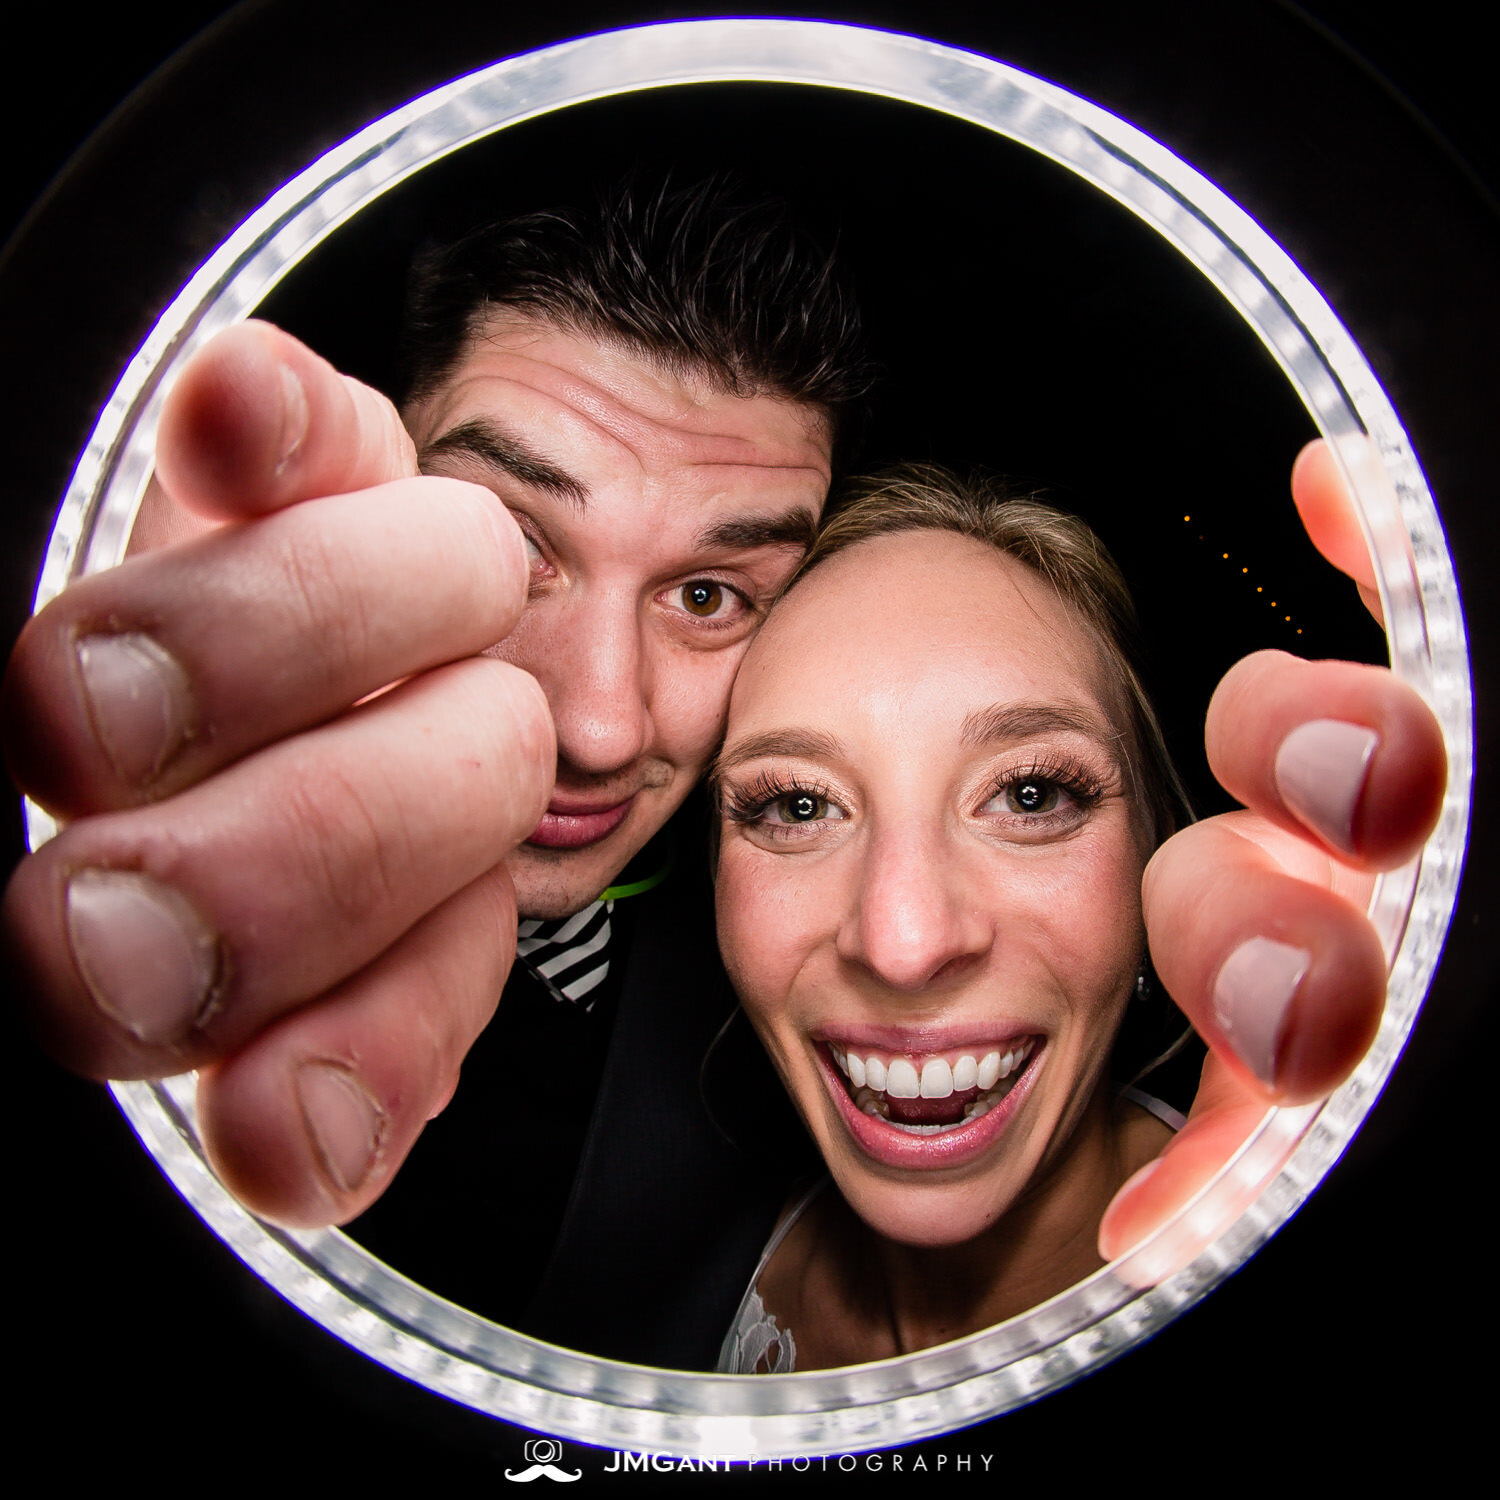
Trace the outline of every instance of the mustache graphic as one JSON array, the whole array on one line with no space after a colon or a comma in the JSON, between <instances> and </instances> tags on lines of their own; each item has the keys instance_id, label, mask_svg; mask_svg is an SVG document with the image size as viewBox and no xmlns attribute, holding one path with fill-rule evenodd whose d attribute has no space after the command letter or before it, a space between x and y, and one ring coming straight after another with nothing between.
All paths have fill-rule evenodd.
<instances>
[{"instance_id":1,"label":"mustache graphic","mask_svg":"<svg viewBox=\"0 0 1500 1500\"><path fill-rule=\"evenodd\" d=\"M581 1469L570 1474L550 1464L534 1464L530 1468L518 1473L506 1469L504 1477L511 1482L526 1483L542 1477L562 1482L572 1482L580 1478L582 1473Z\"/></svg>"}]
</instances>

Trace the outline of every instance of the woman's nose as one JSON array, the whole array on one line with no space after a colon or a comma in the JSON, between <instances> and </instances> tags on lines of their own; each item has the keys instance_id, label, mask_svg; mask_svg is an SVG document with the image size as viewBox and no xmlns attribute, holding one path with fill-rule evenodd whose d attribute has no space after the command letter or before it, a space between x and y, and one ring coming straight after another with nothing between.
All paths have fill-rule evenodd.
<instances>
[{"instance_id":1,"label":"woman's nose","mask_svg":"<svg viewBox=\"0 0 1500 1500\"><path fill-rule=\"evenodd\" d=\"M843 958L861 966L892 989L910 992L965 977L990 949L995 931L980 896L966 876L963 857L933 828L911 828L873 837L855 890L854 907L840 934L837 948Z\"/></svg>"}]
</instances>

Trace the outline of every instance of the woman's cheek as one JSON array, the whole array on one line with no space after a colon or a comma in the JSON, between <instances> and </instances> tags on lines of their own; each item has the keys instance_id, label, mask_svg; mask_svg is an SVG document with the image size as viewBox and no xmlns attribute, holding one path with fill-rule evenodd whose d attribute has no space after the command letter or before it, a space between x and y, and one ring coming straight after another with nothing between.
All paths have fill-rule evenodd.
<instances>
[{"instance_id":1,"label":"woman's cheek","mask_svg":"<svg viewBox=\"0 0 1500 1500\"><path fill-rule=\"evenodd\" d=\"M1113 858L1100 858L1072 895L1073 910L1117 914L1113 920L1100 920L1090 928L1092 941L1086 944L1094 971L1092 981L1081 986L1085 993L1093 993L1102 1012L1118 1012L1120 987L1132 984L1146 946L1141 906L1140 885L1143 866L1133 845ZM1112 1037L1113 1027L1104 1028Z\"/></svg>"},{"instance_id":2,"label":"woman's cheek","mask_svg":"<svg viewBox=\"0 0 1500 1500\"><path fill-rule=\"evenodd\" d=\"M804 860L755 848L729 830L721 852L716 883L719 941L727 972L746 1008L759 1013L786 1000L796 976L825 939L833 938L837 889L828 872L807 871Z\"/></svg>"}]
</instances>

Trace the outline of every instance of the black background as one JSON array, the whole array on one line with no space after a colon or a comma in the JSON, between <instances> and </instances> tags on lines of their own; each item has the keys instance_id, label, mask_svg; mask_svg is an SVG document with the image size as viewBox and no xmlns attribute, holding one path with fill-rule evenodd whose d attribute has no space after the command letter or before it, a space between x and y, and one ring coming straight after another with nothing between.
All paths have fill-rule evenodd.
<instances>
[{"instance_id":1,"label":"black background","mask_svg":"<svg viewBox=\"0 0 1500 1500\"><path fill-rule=\"evenodd\" d=\"M842 222L890 376L869 454L1004 465L1095 520L1135 577L1177 741L1190 740L1208 682L1241 650L1272 643L1314 655L1371 655L1379 647L1348 595L1296 540L1284 475L1309 427L1268 362L1205 288L1145 231L1025 154L907 111L740 90L703 108L652 95L599 122L583 110L506 139L477 178L498 207L615 170L645 139L689 169L729 158ZM1475 654L1481 754L1492 739L1496 623L1489 519L1500 265L1495 120L1479 78L1479 44L1450 6L1114 5L828 7L819 16L892 26L988 52L1091 97L1163 140L1254 213L1319 285L1366 351L1411 432L1451 535ZM603 27L694 13L662 6L551 4L542 15L446 0L409 7L267 3L229 13L117 110L131 88L215 18L216 6L161 6L90 23L41 16L3 108L8 149L0 210L20 231L0 262L0 334L9 418L3 592L8 631L22 619L56 502L102 400L168 297L242 216L320 151L419 91L506 54ZM1482 1285L1479 1012L1496 991L1494 835L1481 759L1475 847L1443 970L1408 1055L1361 1137L1314 1200L1245 1271L1147 1347L1067 1392L924 1451L997 1455L992 1473L1133 1472L1176 1489L1202 1456L1275 1485L1310 1432L1319 1462L1346 1480L1417 1440L1446 1456L1477 1447L1478 1393L1458 1355L1494 1319L1470 1284ZM520 1434L408 1386L317 1332L237 1266L155 1173L100 1089L63 1077L16 1036L10 1113L12 1367L24 1382L12 1442L80 1478L177 1462L258 1479L303 1475L371 1480L418 1472L497 1484L519 1461ZM272 310L345 366L379 380L406 244L471 163L361 220L358 244L333 245L289 285ZM1294 625L1261 611L1222 550L1293 602Z\"/></svg>"}]
</instances>

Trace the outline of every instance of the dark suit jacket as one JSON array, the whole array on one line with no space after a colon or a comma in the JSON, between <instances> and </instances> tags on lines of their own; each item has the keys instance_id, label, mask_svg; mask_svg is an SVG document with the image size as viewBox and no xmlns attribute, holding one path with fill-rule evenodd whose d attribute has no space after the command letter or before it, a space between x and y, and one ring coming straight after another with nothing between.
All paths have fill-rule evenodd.
<instances>
[{"instance_id":1,"label":"dark suit jacket","mask_svg":"<svg viewBox=\"0 0 1500 1500\"><path fill-rule=\"evenodd\" d=\"M616 941L624 948L612 1026L598 1028L549 997L523 970L512 975L496 1018L468 1058L454 1101L428 1129L382 1202L349 1228L352 1235L400 1271L473 1310L550 1342L633 1363L710 1370L768 1234L811 1150L749 1028L741 1023L708 1069L716 1120L704 1101L705 1057L736 1005L718 957L704 860L685 856L661 887L615 905ZM587 1097L588 1050L601 1045L597 1092ZM731 1144L720 1127L728 1126L744 1144Z\"/></svg>"}]
</instances>

